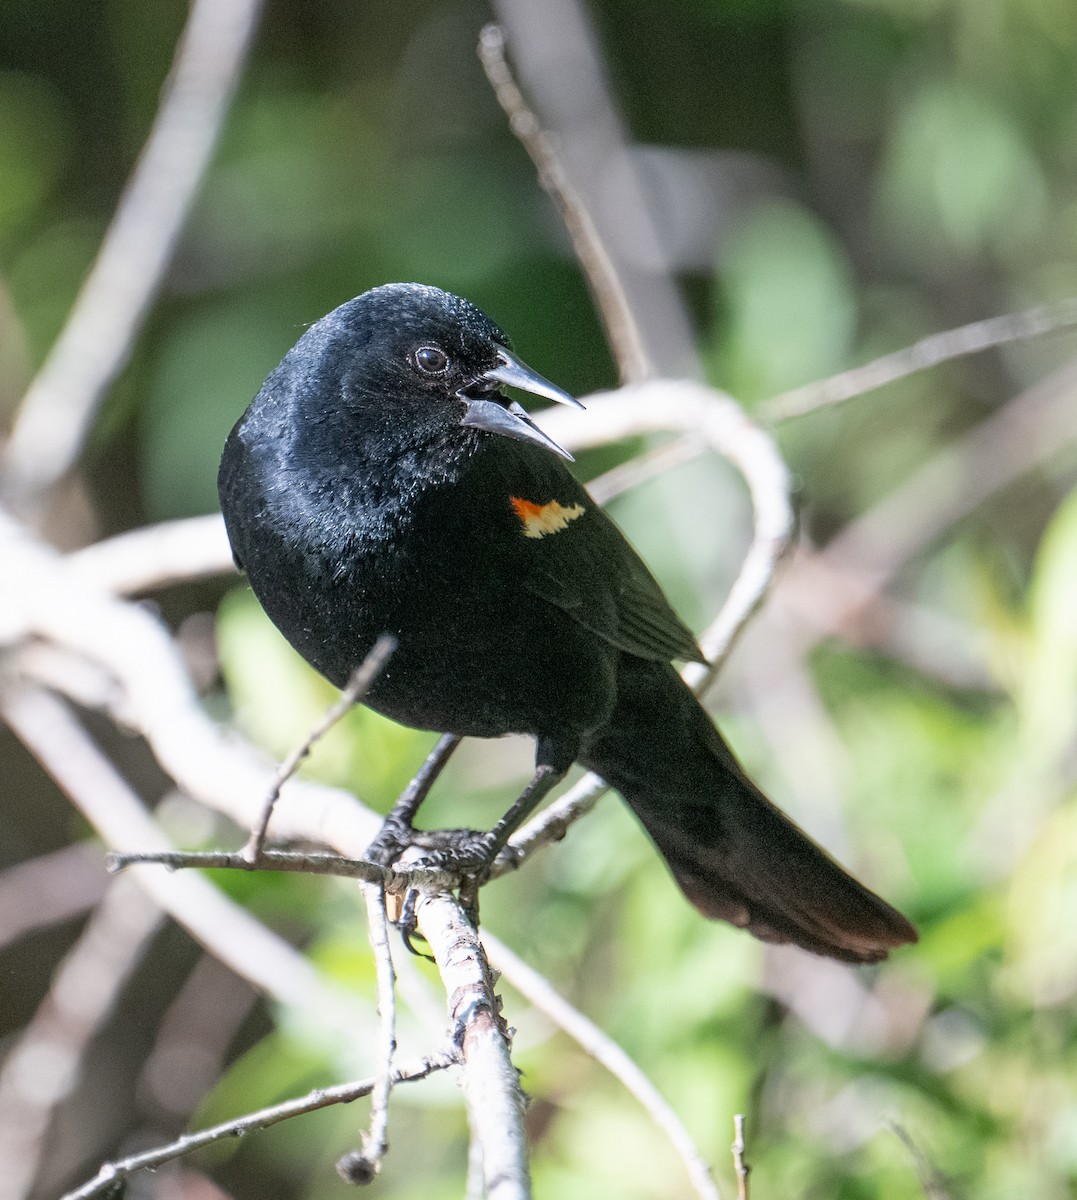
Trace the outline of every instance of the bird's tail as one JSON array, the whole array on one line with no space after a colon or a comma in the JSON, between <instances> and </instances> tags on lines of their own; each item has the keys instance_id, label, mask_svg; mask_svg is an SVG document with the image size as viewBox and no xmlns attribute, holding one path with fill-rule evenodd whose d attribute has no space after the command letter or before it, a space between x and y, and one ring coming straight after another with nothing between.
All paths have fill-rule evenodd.
<instances>
[{"instance_id":1,"label":"bird's tail","mask_svg":"<svg viewBox=\"0 0 1077 1200\"><path fill-rule=\"evenodd\" d=\"M916 930L903 915L854 879L765 798L746 776L703 709L670 666L625 657L620 675L618 704L608 724L594 736L580 759L622 794L660 850L688 899L707 917L723 919L769 942L792 942L810 951L850 962L872 962L885 958L891 948L917 940Z\"/></svg>"}]
</instances>

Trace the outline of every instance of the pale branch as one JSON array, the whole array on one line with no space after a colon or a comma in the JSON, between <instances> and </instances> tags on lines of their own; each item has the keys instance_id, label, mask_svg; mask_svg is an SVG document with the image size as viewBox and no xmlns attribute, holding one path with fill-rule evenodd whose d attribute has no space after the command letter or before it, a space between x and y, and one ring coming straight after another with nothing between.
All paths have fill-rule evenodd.
<instances>
[{"instance_id":1,"label":"pale branch","mask_svg":"<svg viewBox=\"0 0 1077 1200\"><path fill-rule=\"evenodd\" d=\"M93 839L84 839L9 866L0 871L0 949L34 933L75 919L96 906L101 900L108 885L107 877L101 869L99 849Z\"/></svg>"},{"instance_id":2,"label":"pale branch","mask_svg":"<svg viewBox=\"0 0 1077 1200\"><path fill-rule=\"evenodd\" d=\"M541 127L536 115L528 106L514 78L505 53L506 43L504 31L497 24L488 24L480 33L478 54L488 80L514 134L528 153L536 169L538 182L550 197L571 240L577 260L589 285L623 383L636 382L655 374L646 353L640 331L611 257L593 220L559 158L549 136Z\"/></svg>"},{"instance_id":3,"label":"pale branch","mask_svg":"<svg viewBox=\"0 0 1077 1200\"><path fill-rule=\"evenodd\" d=\"M831 598L825 610L817 604L812 612L816 638L838 629L869 607L902 567L944 533L983 504L988 498L1049 461L1077 441L1077 365L1070 364L1041 380L934 455L869 510L852 520L816 555L795 560L778 594L782 602L796 609L825 594ZM842 572L843 584L840 595L832 588L820 589L831 567Z\"/></svg>"},{"instance_id":4,"label":"pale branch","mask_svg":"<svg viewBox=\"0 0 1077 1200\"><path fill-rule=\"evenodd\" d=\"M0 543L20 589L0 594L0 641L21 642L36 636L56 649L56 660L77 655L87 660L88 673L77 687L99 687L101 703L112 715L144 733L167 771L174 765L176 780L217 808L247 823L272 774L239 739L227 738L202 713L167 633L144 611L105 596L101 575L90 585L94 547L66 562L0 515ZM898 538L883 576L884 582L907 556L998 488L1045 460L1074 435L1071 398L1075 380L1064 371L1010 404L966 440L956 461L978 484L973 494L946 505L939 523L918 534L919 542ZM285 793L304 798L302 805L284 803L277 827L281 834L319 839L357 857L376 831L378 821L342 792L293 782ZM682 429L681 404L667 405L668 395L651 393L651 403L662 415L626 413L644 389L628 389L613 403L609 398L596 403L597 419L575 417L578 427L558 436L576 448L639 433ZM198 536L220 539L202 561L225 558L217 520L205 519ZM774 515L756 523L756 539L772 545L768 555L774 560ZM734 619L719 627L718 645L727 644L738 623ZM17 670L33 657L33 647L11 656ZM572 816L552 811L549 828L563 827ZM741 610L759 588L758 579L737 602ZM96 681L105 670L113 683L108 696ZM930 491L935 474L917 475L916 484ZM842 555L842 570L855 570L860 564ZM171 579L166 563L154 570ZM208 750L211 763L206 769L202 750ZM110 579L119 582L123 573L115 569Z\"/></svg>"},{"instance_id":5,"label":"pale branch","mask_svg":"<svg viewBox=\"0 0 1077 1200\"><path fill-rule=\"evenodd\" d=\"M22 401L4 456L7 490L22 504L36 501L75 464L105 394L127 362L131 349L163 280L229 110L257 24L262 0L194 0L166 84L154 123L101 247L56 343Z\"/></svg>"},{"instance_id":6,"label":"pale branch","mask_svg":"<svg viewBox=\"0 0 1077 1200\"><path fill-rule=\"evenodd\" d=\"M706 443L693 434L687 433L670 440L657 443L622 463L587 481L587 490L596 503L605 505L613 498L631 490L666 472L696 459L706 450Z\"/></svg>"},{"instance_id":7,"label":"pale branch","mask_svg":"<svg viewBox=\"0 0 1077 1200\"><path fill-rule=\"evenodd\" d=\"M359 1000L337 991L305 958L203 878L147 868L132 876L146 893L185 928L208 951L259 990L281 1002L312 1014L317 1020L353 1038L366 1026L373 1037L373 1021L364 1014ZM28 685L7 688L0 695L0 716L109 845L133 843L166 851L170 849L160 828L152 821L139 800L60 699Z\"/></svg>"},{"instance_id":8,"label":"pale branch","mask_svg":"<svg viewBox=\"0 0 1077 1200\"><path fill-rule=\"evenodd\" d=\"M733 1157L738 1189L738 1200L749 1200L749 1177L751 1169L746 1160L747 1149L745 1137L745 1119L743 1114L736 1114L734 1118L735 1138L731 1148Z\"/></svg>"},{"instance_id":9,"label":"pale branch","mask_svg":"<svg viewBox=\"0 0 1077 1200\"><path fill-rule=\"evenodd\" d=\"M476 930L460 903L448 895L422 895L416 910L419 924L437 963L448 998L449 1021L464 1067L463 1085L472 1139L478 1143L487 1200L528 1200L531 1195L523 1120L526 1101L511 1057L510 1034L500 1012L500 1001L494 990L495 980Z\"/></svg>"},{"instance_id":10,"label":"pale branch","mask_svg":"<svg viewBox=\"0 0 1077 1200\"><path fill-rule=\"evenodd\" d=\"M224 1140L238 1138L256 1130L264 1130L283 1121L339 1104L347 1104L371 1094L378 1081L370 1079L316 1089L303 1096L261 1109L197 1132L186 1134L171 1143L104 1164L95 1177L82 1186L65 1194L60 1200L91 1200L95 1196L114 1196L116 1187L136 1172L142 1170L154 1170L194 1151ZM421 1080L438 1071L444 1070L459 1063L459 1054L455 1049L425 1057L393 1070L393 1084Z\"/></svg>"},{"instance_id":11,"label":"pale branch","mask_svg":"<svg viewBox=\"0 0 1077 1200\"><path fill-rule=\"evenodd\" d=\"M232 552L220 513L168 521L131 530L102 540L67 555L64 561L81 583L97 591L120 596L127 596L153 592L177 583L184 583L229 574L235 570Z\"/></svg>"},{"instance_id":12,"label":"pale branch","mask_svg":"<svg viewBox=\"0 0 1077 1200\"><path fill-rule=\"evenodd\" d=\"M76 1087L89 1046L109 1016L161 922L161 909L141 892L134 880L114 881L53 974L50 987L35 1012L8 1047L0 1071L0 1200L23 1200L31 1194L44 1156L54 1111Z\"/></svg>"},{"instance_id":13,"label":"pale branch","mask_svg":"<svg viewBox=\"0 0 1077 1200\"><path fill-rule=\"evenodd\" d=\"M376 989L379 1020L379 1063L373 1091L369 1128L364 1137L361 1151L346 1156L337 1166L344 1179L355 1182L370 1182L377 1174L388 1148L388 1114L397 1046L396 1035L396 980L390 944L384 885L362 882L361 887L367 914L370 942L376 968Z\"/></svg>"},{"instance_id":14,"label":"pale branch","mask_svg":"<svg viewBox=\"0 0 1077 1200\"><path fill-rule=\"evenodd\" d=\"M127 852L113 851L106 856L106 865L110 871L119 872L135 866L150 865L164 866L168 871L215 869L247 871L261 870L356 879L361 882L383 883L388 873L384 867L361 860L353 860L329 853L265 850L255 865L240 851L140 851Z\"/></svg>"},{"instance_id":15,"label":"pale branch","mask_svg":"<svg viewBox=\"0 0 1077 1200\"><path fill-rule=\"evenodd\" d=\"M12 646L11 669L19 671L33 664L33 655L21 656L17 647L40 643L58 649L94 668L89 674L73 672L72 683L76 699L86 699L89 686L109 681L97 694L101 707L117 722L142 734L163 769L187 795L230 817L243 828L250 828L275 779L272 767L247 741L218 725L203 711L175 644L165 627L144 607L120 601L81 581L61 556L0 510L0 559L8 566L0 583L0 644ZM321 842L357 859L379 830L381 820L348 792L294 779L285 786L274 822L279 837ZM53 668L48 681L51 687L66 691L65 678Z\"/></svg>"},{"instance_id":16,"label":"pale branch","mask_svg":"<svg viewBox=\"0 0 1077 1200\"><path fill-rule=\"evenodd\" d=\"M488 932L483 932L483 940L492 963L521 995L577 1043L584 1051L613 1075L642 1106L655 1124L666 1134L684 1166L694 1192L702 1200L720 1200L719 1191L709 1165L674 1110L639 1066L618 1044L557 992L549 980L517 956L514 952Z\"/></svg>"},{"instance_id":17,"label":"pale branch","mask_svg":"<svg viewBox=\"0 0 1077 1200\"><path fill-rule=\"evenodd\" d=\"M464 1193L464 1200L485 1200L485 1185L481 1147L476 1139L469 1140L467 1169Z\"/></svg>"},{"instance_id":18,"label":"pale branch","mask_svg":"<svg viewBox=\"0 0 1077 1200\"><path fill-rule=\"evenodd\" d=\"M512 49L515 78L556 148L557 156L609 254L647 359L658 375L700 378L703 374L695 333L663 236L636 168L630 132L621 117L606 73L601 47L587 7L581 0L494 0L494 11Z\"/></svg>"},{"instance_id":19,"label":"pale branch","mask_svg":"<svg viewBox=\"0 0 1077 1200\"><path fill-rule=\"evenodd\" d=\"M1072 328L1077 326L1077 296L1054 303L986 319L928 336L908 346L836 375L783 393L764 402L756 409L755 415L764 421L779 422L847 401L901 379L959 358Z\"/></svg>"}]
</instances>

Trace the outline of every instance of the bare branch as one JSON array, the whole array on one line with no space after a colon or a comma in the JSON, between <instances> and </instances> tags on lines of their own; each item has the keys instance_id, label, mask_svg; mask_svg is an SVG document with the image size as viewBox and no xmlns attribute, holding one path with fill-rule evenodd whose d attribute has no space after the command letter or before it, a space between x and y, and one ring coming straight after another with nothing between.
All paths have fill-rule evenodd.
<instances>
[{"instance_id":1,"label":"bare branch","mask_svg":"<svg viewBox=\"0 0 1077 1200\"><path fill-rule=\"evenodd\" d=\"M522 960L505 945L488 933L483 933L483 940L489 951L493 962L511 984L532 1004L572 1038L589 1055L602 1065L635 1097L670 1140L686 1169L694 1191L701 1200L720 1200L719 1192L709 1166L676 1113L643 1071L620 1046L556 991L547 979Z\"/></svg>"},{"instance_id":2,"label":"bare branch","mask_svg":"<svg viewBox=\"0 0 1077 1200\"><path fill-rule=\"evenodd\" d=\"M736 1114L734 1118L735 1139L732 1145L732 1151L738 1188L738 1200L749 1200L749 1175L751 1169L746 1160L745 1119L743 1114Z\"/></svg>"},{"instance_id":3,"label":"bare branch","mask_svg":"<svg viewBox=\"0 0 1077 1200\"><path fill-rule=\"evenodd\" d=\"M382 635L352 675L336 701L310 731L300 745L278 766L273 783L241 855L251 865L257 864L263 851L270 819L284 784L293 777L316 743L364 696L387 662L396 647L396 639L388 635Z\"/></svg>"},{"instance_id":4,"label":"bare branch","mask_svg":"<svg viewBox=\"0 0 1077 1200\"><path fill-rule=\"evenodd\" d=\"M536 167L539 183L551 198L571 240L577 260L589 284L623 383L640 381L655 373L644 348L640 331L611 258L590 214L570 180L547 135L540 126L538 119L528 106L513 76L505 54L505 33L497 24L489 24L481 30L478 52L486 75L515 135L524 147Z\"/></svg>"},{"instance_id":5,"label":"bare branch","mask_svg":"<svg viewBox=\"0 0 1077 1200\"><path fill-rule=\"evenodd\" d=\"M0 1200L22 1200L30 1194L41 1162L53 1110L75 1088L89 1043L107 1019L161 921L160 909L143 895L134 880L115 881L52 977L51 987L34 1015L9 1050L0 1069L0 1161L5 1165L0 1173Z\"/></svg>"},{"instance_id":6,"label":"bare branch","mask_svg":"<svg viewBox=\"0 0 1077 1200\"><path fill-rule=\"evenodd\" d=\"M361 1151L346 1155L338 1164L338 1171L348 1182L369 1183L377 1175L388 1146L387 1134L389 1101L394 1079L394 1060L396 1052L396 981L390 945L384 886L365 882L360 885L366 907L371 946L376 966L377 1005L380 1021L380 1044L379 1067L373 1090L369 1129L364 1137Z\"/></svg>"},{"instance_id":7,"label":"bare branch","mask_svg":"<svg viewBox=\"0 0 1077 1200\"><path fill-rule=\"evenodd\" d=\"M354 1039L366 1025L373 1034L373 1025L355 998L337 993L300 954L201 877L147 869L134 876L140 887L187 929L209 951L256 988L290 1005L316 1015L318 1019ZM0 715L108 844L131 842L167 850L169 846L158 826L148 817L140 801L90 739L62 702L37 688L11 688L0 694Z\"/></svg>"},{"instance_id":8,"label":"bare branch","mask_svg":"<svg viewBox=\"0 0 1077 1200\"><path fill-rule=\"evenodd\" d=\"M987 319L928 336L907 347L826 379L785 392L761 404L755 414L763 420L776 423L846 401L895 381L959 358L1077 326L1077 296L1055 303Z\"/></svg>"},{"instance_id":9,"label":"bare branch","mask_svg":"<svg viewBox=\"0 0 1077 1200\"><path fill-rule=\"evenodd\" d=\"M0 949L35 931L68 921L94 907L100 902L107 888L107 878L101 868L99 851L91 838L15 864L0 871Z\"/></svg>"},{"instance_id":10,"label":"bare branch","mask_svg":"<svg viewBox=\"0 0 1077 1200\"><path fill-rule=\"evenodd\" d=\"M956 441L942 449L867 512L854 519L818 554L796 560L781 593L783 602L806 614L811 597L821 595L819 586L800 587L800 580L828 571L831 566L842 572L842 587L825 611L810 612L820 634L843 625L868 606L905 564L949 528L983 504L986 499L1044 463L1077 440L1077 365L1070 364L1023 392Z\"/></svg>"},{"instance_id":11,"label":"bare branch","mask_svg":"<svg viewBox=\"0 0 1077 1200\"><path fill-rule=\"evenodd\" d=\"M164 276L229 109L255 29L261 0L194 0L156 119L91 271L51 353L24 398L4 455L11 493L27 504L35 501L74 465L103 397L123 367Z\"/></svg>"},{"instance_id":12,"label":"bare branch","mask_svg":"<svg viewBox=\"0 0 1077 1200\"><path fill-rule=\"evenodd\" d=\"M586 6L579 0L495 0L494 9L512 47L516 78L556 146L557 155L607 249L642 340L646 359L660 375L701 377L703 373L697 350L695 333L658 226L637 173L629 142L630 134L618 112L606 74L600 46Z\"/></svg>"},{"instance_id":13,"label":"bare branch","mask_svg":"<svg viewBox=\"0 0 1077 1200\"><path fill-rule=\"evenodd\" d=\"M222 1140L241 1137L254 1130L262 1130L289 1119L338 1104L350 1103L372 1093L377 1079L371 1078L356 1082L316 1089L303 1096L255 1111L196 1133L187 1134L169 1144L102 1165L95 1178L81 1187L64 1195L60 1200L89 1200L97 1196L111 1196L118 1184L139 1170L152 1170L203 1147ZM394 1069L393 1083L417 1081L456 1064L460 1057L454 1050L429 1056Z\"/></svg>"},{"instance_id":14,"label":"bare branch","mask_svg":"<svg viewBox=\"0 0 1077 1200\"><path fill-rule=\"evenodd\" d=\"M706 450L706 444L692 434L685 434L670 441L662 442L655 445L587 482L587 491L597 503L604 505L615 497L631 490L667 471L694 460Z\"/></svg>"},{"instance_id":15,"label":"bare branch","mask_svg":"<svg viewBox=\"0 0 1077 1200\"><path fill-rule=\"evenodd\" d=\"M228 574L235 570L232 553L220 513L170 521L133 530L108 538L68 555L65 561L83 583L95 590L115 595L131 595L155 591L173 584Z\"/></svg>"},{"instance_id":16,"label":"bare branch","mask_svg":"<svg viewBox=\"0 0 1077 1200\"><path fill-rule=\"evenodd\" d=\"M106 671L111 682L96 698L115 720L142 733L163 769L184 792L233 818L239 825L250 828L273 781L273 768L245 741L215 724L201 708L176 647L166 629L143 607L121 602L79 582L62 557L0 511L0 558L8 567L0 581L0 644L20 644L36 638ZM381 827L379 818L345 791L294 779L286 785L274 817L278 834L323 842L357 859ZM49 685L66 689L69 683L53 670ZM82 690L88 680L75 674L73 686ZM17 654L12 665L23 665Z\"/></svg>"},{"instance_id":17,"label":"bare branch","mask_svg":"<svg viewBox=\"0 0 1077 1200\"><path fill-rule=\"evenodd\" d=\"M420 899L415 915L436 959L449 1000L449 1018L465 1069L464 1090L473 1141L479 1142L487 1200L529 1200L531 1193L523 1125L524 1097L511 1057L508 1031L500 1014L500 1002L494 991L494 979L477 932L458 902L446 895L426 895Z\"/></svg>"},{"instance_id":18,"label":"bare branch","mask_svg":"<svg viewBox=\"0 0 1077 1200\"><path fill-rule=\"evenodd\" d=\"M950 1193L945 1178L927 1153L916 1141L905 1127L899 1121L890 1121L890 1128L909 1153L914 1163L925 1197L929 1200L950 1200Z\"/></svg>"}]
</instances>

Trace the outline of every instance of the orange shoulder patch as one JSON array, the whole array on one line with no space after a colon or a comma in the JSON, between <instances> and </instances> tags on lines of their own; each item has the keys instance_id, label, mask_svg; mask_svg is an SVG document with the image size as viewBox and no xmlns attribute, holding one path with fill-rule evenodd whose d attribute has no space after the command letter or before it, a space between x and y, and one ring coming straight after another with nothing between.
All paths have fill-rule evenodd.
<instances>
[{"instance_id":1,"label":"orange shoulder patch","mask_svg":"<svg viewBox=\"0 0 1077 1200\"><path fill-rule=\"evenodd\" d=\"M523 527L523 536L536 539L561 531L571 522L584 514L585 508L578 503L566 506L555 500L542 504L512 496L510 502Z\"/></svg>"}]
</instances>

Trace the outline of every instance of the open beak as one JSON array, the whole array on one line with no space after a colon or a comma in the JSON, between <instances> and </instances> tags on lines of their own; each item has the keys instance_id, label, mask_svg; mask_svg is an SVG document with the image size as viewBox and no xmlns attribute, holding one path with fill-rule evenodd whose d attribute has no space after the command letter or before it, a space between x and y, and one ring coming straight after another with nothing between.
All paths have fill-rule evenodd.
<instances>
[{"instance_id":1,"label":"open beak","mask_svg":"<svg viewBox=\"0 0 1077 1200\"><path fill-rule=\"evenodd\" d=\"M509 351L499 346L497 364L478 377L473 386L487 385L487 390L477 395L469 395L466 388L459 395L468 407L461 423L465 426L499 434L538 445L570 461L574 458L533 423L524 408L514 401L506 401L505 397L491 398L498 393L489 389L489 385L508 385L551 400L578 408L584 407L579 401L530 368Z\"/></svg>"}]
</instances>

